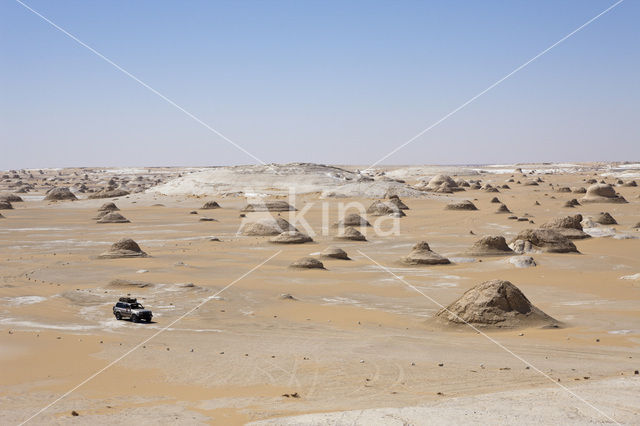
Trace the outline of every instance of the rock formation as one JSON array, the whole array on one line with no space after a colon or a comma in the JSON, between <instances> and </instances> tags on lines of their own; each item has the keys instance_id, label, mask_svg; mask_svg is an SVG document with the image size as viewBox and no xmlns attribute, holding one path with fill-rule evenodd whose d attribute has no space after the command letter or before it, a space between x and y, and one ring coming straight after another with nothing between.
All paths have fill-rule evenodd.
<instances>
[{"instance_id":1,"label":"rock formation","mask_svg":"<svg viewBox=\"0 0 640 426\"><path fill-rule=\"evenodd\" d=\"M403 263L411 265L427 265L450 264L451 262L446 258L432 251L427 242L423 241L414 245L411 252L405 257L401 259Z\"/></svg>"},{"instance_id":2,"label":"rock formation","mask_svg":"<svg viewBox=\"0 0 640 426\"><path fill-rule=\"evenodd\" d=\"M146 257L148 256L139 246L133 239L125 238L118 241L112 245L109 251L104 253L99 256L99 258L108 259L123 258L142 257Z\"/></svg>"},{"instance_id":3,"label":"rock formation","mask_svg":"<svg viewBox=\"0 0 640 426\"><path fill-rule=\"evenodd\" d=\"M329 246L323 250L319 255L324 258L331 259L350 260L346 252L342 249L338 247L334 246Z\"/></svg>"},{"instance_id":4,"label":"rock formation","mask_svg":"<svg viewBox=\"0 0 640 426\"><path fill-rule=\"evenodd\" d=\"M581 201L587 203L605 202L610 203L627 203L624 197L616 193L614 188L608 184L594 184L588 188L585 197L582 198Z\"/></svg>"},{"instance_id":5,"label":"rock formation","mask_svg":"<svg viewBox=\"0 0 640 426\"><path fill-rule=\"evenodd\" d=\"M445 208L447 210L456 210L469 211L478 210L474 203L468 200L463 200L463 201L451 203L446 205Z\"/></svg>"},{"instance_id":6,"label":"rock formation","mask_svg":"<svg viewBox=\"0 0 640 426\"><path fill-rule=\"evenodd\" d=\"M470 250L465 253L472 256L508 255L513 254L513 250L508 246L504 236L485 236L474 243Z\"/></svg>"},{"instance_id":7,"label":"rock formation","mask_svg":"<svg viewBox=\"0 0 640 426\"><path fill-rule=\"evenodd\" d=\"M499 280L490 280L482 283L465 292L462 296L450 305L437 313L435 318L441 322L453 325L464 325L468 324L478 327L510 328L536 326L558 326L558 322L533 305L519 289L509 281Z\"/></svg>"},{"instance_id":8,"label":"rock formation","mask_svg":"<svg viewBox=\"0 0 640 426\"><path fill-rule=\"evenodd\" d=\"M297 260L290 265L290 268L303 269L325 269L323 263L317 259L310 257L304 257Z\"/></svg>"},{"instance_id":9,"label":"rock formation","mask_svg":"<svg viewBox=\"0 0 640 426\"><path fill-rule=\"evenodd\" d=\"M285 231L278 235L279 236L274 237L269 240L271 243L280 244L301 244L314 241L307 235L301 233L297 231Z\"/></svg>"},{"instance_id":10,"label":"rock formation","mask_svg":"<svg viewBox=\"0 0 640 426\"><path fill-rule=\"evenodd\" d=\"M274 236L286 231L297 231L297 229L284 219L279 217L277 218L270 217L266 218L261 218L252 222L244 222L240 229L239 233L246 236Z\"/></svg>"},{"instance_id":11,"label":"rock formation","mask_svg":"<svg viewBox=\"0 0 640 426\"><path fill-rule=\"evenodd\" d=\"M58 187L50 190L46 193L45 200L50 201L75 200L78 198L70 191L68 187Z\"/></svg>"},{"instance_id":12,"label":"rock formation","mask_svg":"<svg viewBox=\"0 0 640 426\"><path fill-rule=\"evenodd\" d=\"M510 246L516 253L521 253L541 251L552 253L569 253L571 252L578 253L577 246L566 237L555 230L551 229L527 229L522 231L511 241Z\"/></svg>"}]
</instances>

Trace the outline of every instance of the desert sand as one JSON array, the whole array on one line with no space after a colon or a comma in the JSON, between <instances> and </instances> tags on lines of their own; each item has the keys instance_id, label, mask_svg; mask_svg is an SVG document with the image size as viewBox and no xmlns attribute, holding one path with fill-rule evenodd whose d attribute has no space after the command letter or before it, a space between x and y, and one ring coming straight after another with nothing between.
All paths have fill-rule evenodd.
<instances>
[{"instance_id":1,"label":"desert sand","mask_svg":"<svg viewBox=\"0 0 640 426\"><path fill-rule=\"evenodd\" d=\"M0 220L0 419L2 424L32 424L160 424L317 424L604 423L639 424L640 420L640 234L640 189L632 183L640 179L640 164L593 163L481 166L363 167L302 164L211 168L55 169L4 171L0 179L0 195L18 195L22 201L6 199ZM518 288L545 322L508 320L529 313L513 305L506 321L474 327L433 320L437 313L483 281L506 280ZM151 324L115 320L111 309L119 296L135 297L155 314ZM354 226L366 239L344 239L336 224L353 212L373 226ZM415 245L424 241L432 253L451 262L405 262ZM128 222L97 223L102 205L111 201ZM476 243L486 236L503 237L512 252L500 245L499 254ZM285 244L270 241L288 229L273 229L283 218L302 235L284 234ZM130 250L122 257L122 247L111 245L125 238L134 240L146 257ZM291 264L307 256L321 261L324 268L291 268ZM263 235L245 234L250 223L259 223ZM478 209L448 209L467 200ZM606 211L616 224L597 223ZM396 219L399 224L398 233L385 232ZM496 196L509 212L497 213ZM341 212L348 203L364 207Z\"/></svg>"}]
</instances>

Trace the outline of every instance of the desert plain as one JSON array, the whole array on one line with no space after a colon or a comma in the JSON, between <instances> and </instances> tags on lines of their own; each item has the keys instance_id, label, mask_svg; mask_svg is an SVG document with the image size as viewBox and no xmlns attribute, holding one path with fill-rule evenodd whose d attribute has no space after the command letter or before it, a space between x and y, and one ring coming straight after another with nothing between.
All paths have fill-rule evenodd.
<instances>
[{"instance_id":1,"label":"desert plain","mask_svg":"<svg viewBox=\"0 0 640 426\"><path fill-rule=\"evenodd\" d=\"M365 167L304 164L205 168L81 168L4 171L0 183L0 194L18 196L0 214L0 424L61 424L411 424L510 423L640 424L640 187L640 163L591 163L587 164L529 164L482 166ZM544 322L447 323L434 317L477 285L490 280L509 281L551 320ZM582 236L570 239L576 251L559 252L518 237L526 230L555 229L555 220L578 215ZM285 219L312 242L283 244L271 242L274 235L246 235L244 226L271 217ZM134 297L154 314L151 324L115 319L111 308L121 296ZM336 239L344 212L359 214L373 226L356 226L366 240ZM117 240L132 238L148 256L101 258ZM405 261L415 244L423 241L448 264L418 264ZM483 236L503 237L512 251L487 255L471 250ZM399 214L369 215L366 210L377 201L388 204L394 195L408 207ZM128 223L99 223L98 209L111 201ZM296 211L256 212L246 205L264 205L264 200L287 202ZM289 265L306 256L322 261L323 268L293 268ZM586 191L595 185L607 186L614 195L593 200ZM350 260L323 257L321 253L330 246L344 249ZM68 188L75 199L47 199L53 188ZM446 207L468 200L476 210ZM220 208L202 209L204 203L216 201Z\"/></svg>"}]
</instances>

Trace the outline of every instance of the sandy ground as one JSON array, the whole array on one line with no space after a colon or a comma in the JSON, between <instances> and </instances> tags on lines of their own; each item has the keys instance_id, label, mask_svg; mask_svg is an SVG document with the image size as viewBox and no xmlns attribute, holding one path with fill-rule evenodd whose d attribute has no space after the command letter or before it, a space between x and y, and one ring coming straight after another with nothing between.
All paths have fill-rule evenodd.
<instances>
[{"instance_id":1,"label":"sandy ground","mask_svg":"<svg viewBox=\"0 0 640 426\"><path fill-rule=\"evenodd\" d=\"M268 238L236 236L245 198L196 197L139 193L115 200L43 201L32 193L0 219L0 419L3 424L20 423L278 251L282 253L31 420L32 424L83 423L239 424L267 420L277 423L358 424L501 422L514 423L585 423L609 420L556 385L558 381L620 423L638 424L640 378L633 373L640 368L640 278L640 233L631 227L640 220L639 187L616 187L629 204L588 204L572 209L562 207L565 201L582 195L554 192L547 183L581 187L592 172L545 174L541 186L512 185L498 194L475 190L424 198L402 198L410 209L400 221L400 235L379 236L369 232L367 242L337 242L322 232L324 208L336 222L339 203L360 202L367 207L373 199L319 199L316 193L297 197L296 207L310 206L304 217L318 234L310 245L278 246L268 243ZM566 325L562 328L489 331L488 335L546 374L542 375L480 334L468 329L449 330L435 327L427 320L440 308L357 253L359 249L443 305L449 304L469 288L487 279L507 279L519 287L536 306ZM534 254L538 267L517 269L502 257L465 260L462 253L482 235L514 236L518 231L567 214L593 215L607 210L620 224L611 226L617 236L574 241L582 254ZM127 294L137 297L155 313L152 325L115 321L110 309L119 296ZM398 261L419 240L428 241L434 251L454 259L453 265L422 267L401 265ZM295 259L320 251L329 245L338 245L348 252L352 261L325 260L326 270L292 270L286 267ZM96 257L121 237L134 238L150 258L101 260ZM114 201L131 224L97 224L91 219L104 201ZM535 224L506 219L489 200L497 195L518 217L528 212ZM453 199L473 199L479 211L444 211L444 204ZM145 288L109 286L114 278L149 283ZM502 185L509 174L482 174L482 181ZM188 214L213 198L224 208ZM291 293L297 300L280 300L281 293ZM201 216L216 218L216 222L199 222ZM304 414L316 417L289 418Z\"/></svg>"}]
</instances>

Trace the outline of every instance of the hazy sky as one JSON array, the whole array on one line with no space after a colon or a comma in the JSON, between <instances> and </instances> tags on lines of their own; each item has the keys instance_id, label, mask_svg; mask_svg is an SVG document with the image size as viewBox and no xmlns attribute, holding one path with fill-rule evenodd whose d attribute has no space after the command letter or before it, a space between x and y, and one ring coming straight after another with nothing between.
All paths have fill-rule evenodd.
<instances>
[{"instance_id":1,"label":"hazy sky","mask_svg":"<svg viewBox=\"0 0 640 426\"><path fill-rule=\"evenodd\" d=\"M281 1L56 1L26 0L26 3L266 162L307 161L340 164L371 164L615 2L606 0L454 1L317 1L303 0ZM0 169L31 167L161 165L220 165L256 162L12 0L0 1ZM640 0L628 0L384 162L390 164L496 163L542 161L640 160Z\"/></svg>"}]
</instances>

